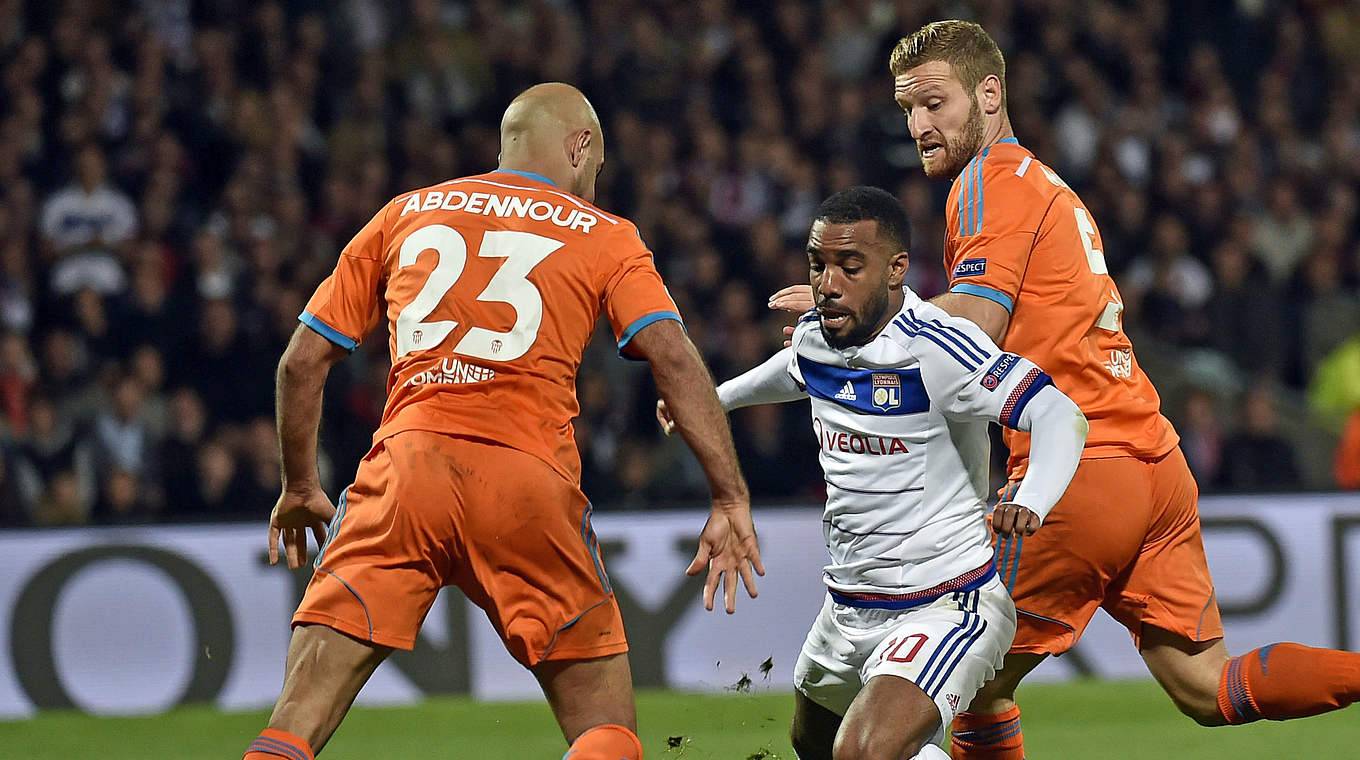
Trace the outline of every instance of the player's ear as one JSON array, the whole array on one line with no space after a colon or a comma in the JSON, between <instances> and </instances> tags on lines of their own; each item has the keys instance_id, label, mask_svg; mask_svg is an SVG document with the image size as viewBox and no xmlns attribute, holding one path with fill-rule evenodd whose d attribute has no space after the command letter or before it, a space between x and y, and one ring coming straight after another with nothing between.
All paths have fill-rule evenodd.
<instances>
[{"instance_id":1,"label":"player's ear","mask_svg":"<svg viewBox=\"0 0 1360 760\"><path fill-rule=\"evenodd\" d=\"M901 287L904 281L910 265L908 251L902 250L891 255L889 262L889 274L888 278L889 286L893 289L897 289Z\"/></svg>"},{"instance_id":2,"label":"player's ear","mask_svg":"<svg viewBox=\"0 0 1360 760\"><path fill-rule=\"evenodd\" d=\"M585 161L590 149L593 135L591 130L587 128L579 131L567 138L567 155L573 168L579 168Z\"/></svg>"},{"instance_id":3,"label":"player's ear","mask_svg":"<svg viewBox=\"0 0 1360 760\"><path fill-rule=\"evenodd\" d=\"M989 74L979 83L977 91L979 103L983 112L990 115L998 113L1002 107L1004 97L1004 83L996 74Z\"/></svg>"}]
</instances>

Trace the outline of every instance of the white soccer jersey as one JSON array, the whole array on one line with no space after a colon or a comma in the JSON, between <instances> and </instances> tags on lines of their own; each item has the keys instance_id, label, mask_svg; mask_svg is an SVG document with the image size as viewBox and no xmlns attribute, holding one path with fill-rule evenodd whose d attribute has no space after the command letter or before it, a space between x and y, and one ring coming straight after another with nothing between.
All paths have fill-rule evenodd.
<instances>
[{"instance_id":1,"label":"white soccer jersey","mask_svg":"<svg viewBox=\"0 0 1360 760\"><path fill-rule=\"evenodd\" d=\"M813 428L819 442L828 495L823 522L830 559L823 576L834 597L847 595L909 606L912 599L981 585L993 574L992 553L985 519L989 486L989 421L1017 427L1025 405L1051 379L1027 359L1002 351L973 322L951 316L905 288L904 307L877 336L862 346L836 350L826 343L815 311L803 316L794 333L791 346L775 358L786 356L785 370L802 392L775 398L731 380L718 390L727 407L810 396Z\"/></svg>"}]
</instances>

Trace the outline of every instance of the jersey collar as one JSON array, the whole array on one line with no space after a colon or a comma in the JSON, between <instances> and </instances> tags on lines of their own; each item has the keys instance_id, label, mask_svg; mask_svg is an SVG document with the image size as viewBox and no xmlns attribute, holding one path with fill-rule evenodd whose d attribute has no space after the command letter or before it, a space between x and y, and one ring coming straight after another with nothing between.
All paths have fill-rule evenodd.
<instances>
[{"instance_id":1,"label":"jersey collar","mask_svg":"<svg viewBox=\"0 0 1360 760\"><path fill-rule=\"evenodd\" d=\"M540 174L526 171L499 168L492 173L508 173L518 175L529 179L547 184L557 188L557 184L550 179Z\"/></svg>"}]
</instances>

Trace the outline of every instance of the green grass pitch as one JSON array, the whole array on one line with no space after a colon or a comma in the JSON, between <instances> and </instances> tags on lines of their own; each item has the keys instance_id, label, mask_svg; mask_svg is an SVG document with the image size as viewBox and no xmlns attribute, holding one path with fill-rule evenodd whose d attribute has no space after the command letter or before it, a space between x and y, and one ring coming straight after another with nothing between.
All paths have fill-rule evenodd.
<instances>
[{"instance_id":1,"label":"green grass pitch","mask_svg":"<svg viewBox=\"0 0 1360 760\"><path fill-rule=\"evenodd\" d=\"M1204 729L1178 714L1154 683L1087 682L1022 687L1020 695L1028 755L1033 760L1096 758L1103 760L1273 760L1284 758L1326 760L1360 757L1360 708L1288 723L1263 722L1248 726ZM430 700L413 707L355 709L322 755L323 760L371 760L375 758L484 758L490 760L557 760L566 748L546 706L540 703L491 704L456 698ZM111 760L158 758L231 760L238 757L263 724L265 713L223 713L208 707L190 707L147 718L97 718L69 712L44 714L32 720L0 722L0 757L28 760L87 758ZM786 735L793 697L757 687L751 694L695 695L649 690L638 696L641 734L648 760L795 760Z\"/></svg>"}]
</instances>

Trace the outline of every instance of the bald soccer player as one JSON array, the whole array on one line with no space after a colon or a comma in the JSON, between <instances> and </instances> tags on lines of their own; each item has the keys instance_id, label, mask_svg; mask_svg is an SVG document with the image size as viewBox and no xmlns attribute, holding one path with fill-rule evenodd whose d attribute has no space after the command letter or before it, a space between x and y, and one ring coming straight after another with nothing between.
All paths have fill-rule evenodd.
<instances>
[{"instance_id":1,"label":"bald soccer player","mask_svg":"<svg viewBox=\"0 0 1360 760\"><path fill-rule=\"evenodd\" d=\"M601 126L587 99L572 86L555 83L534 86L513 100L502 119L499 169L400 195L384 206L342 251L333 274L316 290L278 367L277 404L285 486L269 522L270 559L277 562L281 538L289 568L304 562L309 529L322 542L311 581L295 614L284 685L267 727L250 745L245 760L305 760L321 750L376 667L395 648L409 649L440 588L455 584L486 613L511 654L537 677L563 732L571 760L641 759L624 627L590 524L591 506L580 490L580 464L570 421L579 411L573 387L583 351L601 312L611 321L621 356L648 360L660 391L708 476L714 503L689 574L708 570L704 600L710 610L720 582L727 610L734 611L738 575L754 597L754 573L763 573L746 489L713 384L633 223L592 206L604 154ZM335 508L320 488L315 456L322 390L330 368L386 317L392 366L383 418L357 474Z\"/></svg>"}]
</instances>

